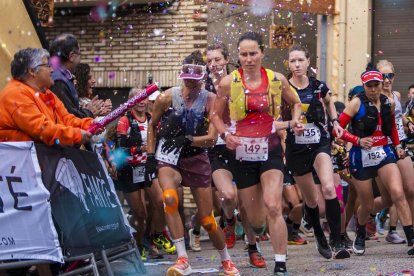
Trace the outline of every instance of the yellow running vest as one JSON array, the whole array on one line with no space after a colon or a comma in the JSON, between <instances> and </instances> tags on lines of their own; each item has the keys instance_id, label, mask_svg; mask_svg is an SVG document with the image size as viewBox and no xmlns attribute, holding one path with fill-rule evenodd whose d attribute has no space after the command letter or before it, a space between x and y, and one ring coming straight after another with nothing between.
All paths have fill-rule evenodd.
<instances>
[{"instance_id":1,"label":"yellow running vest","mask_svg":"<svg viewBox=\"0 0 414 276\"><path fill-rule=\"evenodd\" d=\"M234 70L231 74L232 78L230 100L229 104L230 112L230 118L235 121L239 121L245 118L247 114L247 106L245 94L245 89L243 86L240 73L238 70ZM276 119L279 117L281 106L281 102L282 82L278 80L273 71L265 68L269 84L268 89L268 97L269 109L268 113Z\"/></svg>"}]
</instances>

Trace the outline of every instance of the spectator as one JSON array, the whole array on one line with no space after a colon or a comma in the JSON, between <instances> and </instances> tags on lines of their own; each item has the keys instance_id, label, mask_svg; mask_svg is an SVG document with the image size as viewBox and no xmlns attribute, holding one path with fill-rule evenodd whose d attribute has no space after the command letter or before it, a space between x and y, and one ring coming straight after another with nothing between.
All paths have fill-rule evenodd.
<instances>
[{"instance_id":1,"label":"spectator","mask_svg":"<svg viewBox=\"0 0 414 276\"><path fill-rule=\"evenodd\" d=\"M69 113L56 95L52 93L49 89L54 83L51 77L53 70L49 62L49 54L45 49L27 48L16 53L11 64L11 73L13 78L0 93L0 141L32 141L44 143L48 145L58 144L63 145L79 144L89 141L92 134L86 131L93 120L90 118L81 119Z\"/></svg>"},{"instance_id":2,"label":"spectator","mask_svg":"<svg viewBox=\"0 0 414 276\"><path fill-rule=\"evenodd\" d=\"M53 91L64 104L69 113L71 113L80 118L91 117L97 117L104 104L104 102L96 97L84 108L81 108L79 104L79 97L74 84L74 75L73 75L75 68L80 62L81 56L80 47L76 37L71 34L61 34L53 41L50 47L50 53L52 57L52 65L54 70L52 76L55 83L50 89Z\"/></svg>"}]
</instances>

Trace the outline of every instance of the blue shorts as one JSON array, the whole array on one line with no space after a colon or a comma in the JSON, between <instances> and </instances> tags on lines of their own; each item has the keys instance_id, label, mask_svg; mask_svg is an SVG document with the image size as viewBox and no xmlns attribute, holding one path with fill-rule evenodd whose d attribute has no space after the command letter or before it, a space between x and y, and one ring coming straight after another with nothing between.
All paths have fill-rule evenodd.
<instances>
[{"instance_id":1,"label":"blue shorts","mask_svg":"<svg viewBox=\"0 0 414 276\"><path fill-rule=\"evenodd\" d=\"M376 165L363 167L362 160L362 148L353 146L350 151L350 172L353 177L358 180L367 180L373 178L377 176L377 171L385 165L392 163L396 163L396 157L392 148L389 145L383 146L383 148L385 153L385 157L380 163Z\"/></svg>"}]
</instances>

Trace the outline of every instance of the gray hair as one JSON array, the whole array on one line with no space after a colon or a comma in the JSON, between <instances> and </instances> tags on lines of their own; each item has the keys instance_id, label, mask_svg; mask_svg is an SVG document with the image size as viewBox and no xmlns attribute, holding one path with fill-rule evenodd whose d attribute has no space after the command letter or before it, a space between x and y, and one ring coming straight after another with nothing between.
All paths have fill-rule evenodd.
<instances>
[{"instance_id":1,"label":"gray hair","mask_svg":"<svg viewBox=\"0 0 414 276\"><path fill-rule=\"evenodd\" d=\"M13 78L17 80L23 80L30 69L35 69L37 72L38 68L37 67L42 64L43 57L49 58L50 56L48 51L44 49L40 48L26 48L19 51L15 54L13 59L11 63L11 73Z\"/></svg>"},{"instance_id":2,"label":"gray hair","mask_svg":"<svg viewBox=\"0 0 414 276\"><path fill-rule=\"evenodd\" d=\"M130 89L129 93L128 98L130 98L141 92L143 89L136 87L134 87Z\"/></svg>"}]
</instances>

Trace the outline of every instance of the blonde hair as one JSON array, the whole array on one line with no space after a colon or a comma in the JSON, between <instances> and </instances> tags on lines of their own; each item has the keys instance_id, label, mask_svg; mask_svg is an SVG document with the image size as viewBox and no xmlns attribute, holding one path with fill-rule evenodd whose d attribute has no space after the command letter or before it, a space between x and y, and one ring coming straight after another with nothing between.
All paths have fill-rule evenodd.
<instances>
[{"instance_id":1,"label":"blonde hair","mask_svg":"<svg viewBox=\"0 0 414 276\"><path fill-rule=\"evenodd\" d=\"M376 65L376 68L379 70L384 67L389 66L392 70L394 73L395 71L393 64L389 61L385 59L381 59L383 60L379 60Z\"/></svg>"}]
</instances>

